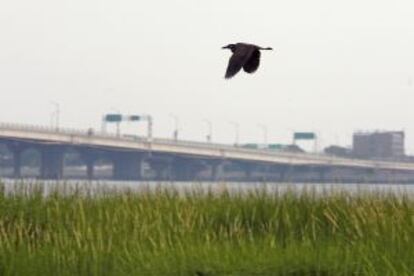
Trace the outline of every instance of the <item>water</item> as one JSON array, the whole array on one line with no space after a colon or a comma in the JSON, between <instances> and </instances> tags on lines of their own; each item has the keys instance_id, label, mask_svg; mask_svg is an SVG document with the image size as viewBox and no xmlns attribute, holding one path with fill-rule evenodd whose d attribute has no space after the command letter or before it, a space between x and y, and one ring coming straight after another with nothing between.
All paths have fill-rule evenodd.
<instances>
[{"instance_id":1,"label":"water","mask_svg":"<svg viewBox=\"0 0 414 276\"><path fill-rule=\"evenodd\" d=\"M273 195L282 194L286 192L292 192L297 193L310 192L321 195L344 192L351 195L356 195L364 193L389 194L404 196L414 197L414 185L404 184L339 184L333 183L329 184L297 183L275 183L253 182L249 183L231 182L170 182L148 181L136 182L138 181L117 181L103 180L97 181L75 180L66 180L62 181L50 180L39 180L31 179L19 180L2 178L3 190L6 194L13 194L18 193L29 194L39 190L45 196L55 192L66 195L71 195L75 194L84 195L93 195L126 192L140 193L141 192L153 192L162 189L173 190L181 194L190 193L221 193L225 191L231 194L244 194L254 192L258 192Z\"/></svg>"}]
</instances>

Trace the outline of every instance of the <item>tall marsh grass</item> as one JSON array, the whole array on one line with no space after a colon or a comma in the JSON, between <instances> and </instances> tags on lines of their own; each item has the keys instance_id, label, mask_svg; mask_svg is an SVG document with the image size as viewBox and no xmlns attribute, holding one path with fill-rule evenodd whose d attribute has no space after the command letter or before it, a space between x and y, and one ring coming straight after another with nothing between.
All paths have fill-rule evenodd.
<instances>
[{"instance_id":1,"label":"tall marsh grass","mask_svg":"<svg viewBox=\"0 0 414 276\"><path fill-rule=\"evenodd\" d=\"M243 194L232 194L223 189L220 193L210 192L188 192L184 194L172 189L157 189L140 193L124 191L119 193L105 192L95 195L74 192L70 194L52 193L45 196L40 184L30 192L0 193L0 275L7 275L414 275L414 200L400 195L367 193L359 195L351 195L345 192L317 194L311 191L270 194L258 190Z\"/></svg>"}]
</instances>

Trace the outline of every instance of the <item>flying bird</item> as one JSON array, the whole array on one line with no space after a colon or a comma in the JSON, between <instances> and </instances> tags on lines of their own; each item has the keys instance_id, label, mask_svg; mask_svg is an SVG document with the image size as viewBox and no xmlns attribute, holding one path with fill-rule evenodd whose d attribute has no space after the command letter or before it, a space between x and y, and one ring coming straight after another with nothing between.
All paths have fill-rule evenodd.
<instances>
[{"instance_id":1,"label":"flying bird","mask_svg":"<svg viewBox=\"0 0 414 276\"><path fill-rule=\"evenodd\" d=\"M260 50L274 50L270 47L264 48L253 44L241 43L234 44L230 44L226 46L222 47L222 49L230 49L233 54L230 58L226 72L225 77L227 80L233 77L243 68L244 71L248 73L254 73L258 68L260 64L260 58L261 54Z\"/></svg>"}]
</instances>

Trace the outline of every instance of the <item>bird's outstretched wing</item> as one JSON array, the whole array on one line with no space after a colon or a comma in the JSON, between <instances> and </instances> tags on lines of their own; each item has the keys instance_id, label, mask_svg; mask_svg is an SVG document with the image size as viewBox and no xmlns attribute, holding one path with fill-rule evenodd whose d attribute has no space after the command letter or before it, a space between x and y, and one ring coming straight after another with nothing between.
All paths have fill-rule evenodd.
<instances>
[{"instance_id":1,"label":"bird's outstretched wing","mask_svg":"<svg viewBox=\"0 0 414 276\"><path fill-rule=\"evenodd\" d=\"M236 75L241 69L251 56L254 50L250 47L248 47L240 45L236 49L230 59L228 65L227 70L225 76L226 79L229 79Z\"/></svg>"},{"instance_id":2,"label":"bird's outstretched wing","mask_svg":"<svg viewBox=\"0 0 414 276\"><path fill-rule=\"evenodd\" d=\"M260 64L260 57L261 55L260 50L256 49L252 52L252 53L249 59L245 62L243 66L243 70L248 73L254 73L258 68Z\"/></svg>"}]
</instances>

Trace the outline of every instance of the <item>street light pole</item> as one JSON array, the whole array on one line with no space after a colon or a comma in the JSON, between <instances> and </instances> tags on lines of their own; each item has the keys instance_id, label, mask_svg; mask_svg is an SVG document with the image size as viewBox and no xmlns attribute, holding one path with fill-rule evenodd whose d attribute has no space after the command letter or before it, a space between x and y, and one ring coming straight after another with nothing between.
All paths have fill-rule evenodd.
<instances>
[{"instance_id":1,"label":"street light pole","mask_svg":"<svg viewBox=\"0 0 414 276\"><path fill-rule=\"evenodd\" d=\"M120 129L121 121L117 121L116 124L116 136L119 137L120 137L121 133L121 127ZM113 111L122 116L120 110L117 108L111 107L110 110ZM106 130L106 124L105 126L105 132Z\"/></svg>"},{"instance_id":2,"label":"street light pole","mask_svg":"<svg viewBox=\"0 0 414 276\"><path fill-rule=\"evenodd\" d=\"M207 142L211 142L212 140L212 122L210 120L204 119L203 121L207 123L208 129L208 133L206 137L207 138Z\"/></svg>"},{"instance_id":3,"label":"street light pole","mask_svg":"<svg viewBox=\"0 0 414 276\"><path fill-rule=\"evenodd\" d=\"M319 145L321 144L318 144L322 141L320 141L321 137L320 132L321 131L317 130L313 132L315 133L314 141L314 151L316 154L319 150Z\"/></svg>"},{"instance_id":4,"label":"street light pole","mask_svg":"<svg viewBox=\"0 0 414 276\"><path fill-rule=\"evenodd\" d=\"M229 123L232 124L235 128L235 144L233 145L238 146L239 144L239 123L235 122L234 123L233 121Z\"/></svg>"},{"instance_id":5,"label":"street light pole","mask_svg":"<svg viewBox=\"0 0 414 276\"><path fill-rule=\"evenodd\" d=\"M151 115L143 115L142 118L147 121L147 137L148 141L152 142L153 130L153 119Z\"/></svg>"},{"instance_id":6,"label":"street light pole","mask_svg":"<svg viewBox=\"0 0 414 276\"><path fill-rule=\"evenodd\" d=\"M295 130L291 128L285 128L285 130L286 130L290 133L292 140L292 145L296 145L295 132Z\"/></svg>"},{"instance_id":7,"label":"street light pole","mask_svg":"<svg viewBox=\"0 0 414 276\"><path fill-rule=\"evenodd\" d=\"M107 123L105 119L105 115L103 115L101 125L101 131L104 135L105 133L106 135Z\"/></svg>"},{"instance_id":8,"label":"street light pole","mask_svg":"<svg viewBox=\"0 0 414 276\"><path fill-rule=\"evenodd\" d=\"M53 114L56 116L55 119L55 126L54 126L57 132L59 130L60 118L60 107L59 103L52 101L51 104L53 104L55 106L55 110Z\"/></svg>"},{"instance_id":9,"label":"street light pole","mask_svg":"<svg viewBox=\"0 0 414 276\"><path fill-rule=\"evenodd\" d=\"M174 121L174 127L173 138L176 142L178 140L179 124L179 120L178 116L174 114L170 114L170 116Z\"/></svg>"},{"instance_id":10,"label":"street light pole","mask_svg":"<svg viewBox=\"0 0 414 276\"><path fill-rule=\"evenodd\" d=\"M266 147L268 146L267 141L267 132L268 134L267 126L262 124L258 124L258 128L259 126L263 131L263 136L264 140L263 140Z\"/></svg>"}]
</instances>

